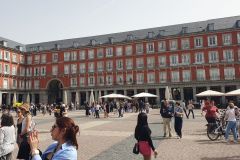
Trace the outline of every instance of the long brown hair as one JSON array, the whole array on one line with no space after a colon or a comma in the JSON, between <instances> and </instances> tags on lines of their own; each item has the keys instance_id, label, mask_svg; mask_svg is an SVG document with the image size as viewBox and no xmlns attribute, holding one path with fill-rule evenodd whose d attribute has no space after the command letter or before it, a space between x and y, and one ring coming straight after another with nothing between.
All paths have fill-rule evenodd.
<instances>
[{"instance_id":1,"label":"long brown hair","mask_svg":"<svg viewBox=\"0 0 240 160\"><path fill-rule=\"evenodd\" d=\"M74 122L71 118L67 117L60 117L62 118L58 118L56 121L57 126L61 129L66 129L66 132L63 138L67 141L69 141L73 144L72 145L76 147L77 150L78 148L78 144L77 140L76 135L79 131L79 127L77 124L76 126Z\"/></svg>"}]
</instances>

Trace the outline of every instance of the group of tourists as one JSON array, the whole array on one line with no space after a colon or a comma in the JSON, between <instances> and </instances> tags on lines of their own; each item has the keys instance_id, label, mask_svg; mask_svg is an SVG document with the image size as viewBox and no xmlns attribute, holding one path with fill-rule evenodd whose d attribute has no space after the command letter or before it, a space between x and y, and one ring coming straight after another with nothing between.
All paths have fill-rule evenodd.
<instances>
[{"instance_id":1,"label":"group of tourists","mask_svg":"<svg viewBox=\"0 0 240 160\"><path fill-rule=\"evenodd\" d=\"M31 159L34 160L55 160L66 159L77 160L77 154L78 144L76 136L79 131L79 128L70 117L57 117L55 122L51 129L50 128L52 138L55 142L48 147L43 153L39 149L39 143L38 133L35 129L35 124L30 113L30 105L27 103L23 103L17 110L17 115L18 117L16 125L14 123L13 115L9 112L3 112L1 119L0 132L0 160L22 159L27 160ZM17 143L19 149L18 152L17 157L13 158L12 153L14 149L15 143ZM15 126L17 127L17 135L15 135Z\"/></svg>"}]
</instances>

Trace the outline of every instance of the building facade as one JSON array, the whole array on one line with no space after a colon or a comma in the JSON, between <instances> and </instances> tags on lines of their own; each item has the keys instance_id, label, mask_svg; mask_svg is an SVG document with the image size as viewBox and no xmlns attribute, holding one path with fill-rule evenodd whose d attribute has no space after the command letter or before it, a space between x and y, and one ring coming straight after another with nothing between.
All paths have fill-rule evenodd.
<instances>
[{"instance_id":1,"label":"building facade","mask_svg":"<svg viewBox=\"0 0 240 160\"><path fill-rule=\"evenodd\" d=\"M0 38L1 42L0 49L0 103L5 104L11 104L15 93L18 101L25 101L28 93L32 102L37 103L51 103L64 101L82 104L88 100L92 89L96 97L110 93L119 93L130 96L144 91L158 95L158 98L152 98L146 99L153 104L158 104L164 96L166 86L170 86L173 99L178 100L199 100L195 95L200 92L210 89L223 92L227 92L240 88L240 16L236 16L205 21L161 27L120 33L89 37L55 41L25 45L4 38ZM223 97L216 98L217 103L225 101Z\"/></svg>"}]
</instances>

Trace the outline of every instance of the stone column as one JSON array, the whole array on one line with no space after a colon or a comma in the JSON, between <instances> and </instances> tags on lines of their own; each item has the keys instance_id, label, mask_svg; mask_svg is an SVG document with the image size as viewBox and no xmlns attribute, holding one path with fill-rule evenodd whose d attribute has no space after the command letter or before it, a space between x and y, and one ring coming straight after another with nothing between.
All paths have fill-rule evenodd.
<instances>
[{"instance_id":1,"label":"stone column","mask_svg":"<svg viewBox=\"0 0 240 160\"><path fill-rule=\"evenodd\" d=\"M193 98L195 102L196 100L196 87L193 87Z\"/></svg>"},{"instance_id":2,"label":"stone column","mask_svg":"<svg viewBox=\"0 0 240 160\"><path fill-rule=\"evenodd\" d=\"M35 104L35 94L34 93L30 94L32 95L32 101L31 102Z\"/></svg>"},{"instance_id":3,"label":"stone column","mask_svg":"<svg viewBox=\"0 0 240 160\"><path fill-rule=\"evenodd\" d=\"M11 103L11 93L8 93L7 104L8 105L12 104Z\"/></svg>"},{"instance_id":4,"label":"stone column","mask_svg":"<svg viewBox=\"0 0 240 160\"><path fill-rule=\"evenodd\" d=\"M182 87L181 86L180 91L181 101L184 100L184 88Z\"/></svg>"},{"instance_id":5,"label":"stone column","mask_svg":"<svg viewBox=\"0 0 240 160\"><path fill-rule=\"evenodd\" d=\"M86 91L86 101L89 102L89 100L90 96L89 91Z\"/></svg>"},{"instance_id":6,"label":"stone column","mask_svg":"<svg viewBox=\"0 0 240 160\"><path fill-rule=\"evenodd\" d=\"M158 97L157 98L157 104L159 108L160 106L160 95L159 88L156 88L156 93Z\"/></svg>"},{"instance_id":7,"label":"stone column","mask_svg":"<svg viewBox=\"0 0 240 160\"><path fill-rule=\"evenodd\" d=\"M224 96L221 97L222 104L225 104L226 102L226 100ZM221 92L224 93L225 93L225 86L221 86Z\"/></svg>"},{"instance_id":8,"label":"stone column","mask_svg":"<svg viewBox=\"0 0 240 160\"><path fill-rule=\"evenodd\" d=\"M145 97L145 102L149 102L147 97ZM148 90L146 88L144 92L148 93Z\"/></svg>"}]
</instances>

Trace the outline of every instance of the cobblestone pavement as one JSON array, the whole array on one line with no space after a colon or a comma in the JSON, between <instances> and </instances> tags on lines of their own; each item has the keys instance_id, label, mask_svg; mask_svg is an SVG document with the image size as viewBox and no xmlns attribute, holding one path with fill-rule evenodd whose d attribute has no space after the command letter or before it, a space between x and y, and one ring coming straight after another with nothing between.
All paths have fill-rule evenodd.
<instances>
[{"instance_id":1,"label":"cobblestone pavement","mask_svg":"<svg viewBox=\"0 0 240 160\"><path fill-rule=\"evenodd\" d=\"M80 135L77 136L79 144L78 157L79 160L138 160L142 159L142 155L135 155L132 153L132 149L135 142L133 135L136 124L137 117L137 113L126 113L123 118L118 118L117 115L111 114L109 118L105 119L105 118L96 119L92 117L85 117L83 111L74 111L69 113L69 117L72 117L80 127ZM239 144L233 144L227 145L222 139L213 142L208 139L206 135L206 121L200 114L200 110L195 110L196 118L194 119L184 119L183 130L183 139L177 139L175 135L171 138L163 138L162 124L162 120L159 114L159 110L151 110L149 117L149 125L152 131L152 138L155 146L159 154L156 159L167 160L240 160ZM52 142L49 131L55 120L53 116L45 115L44 118L41 114L34 118L34 120L37 124L36 128L40 133L40 149L44 151L48 145ZM14 158L16 156L18 148L16 147L14 154Z\"/></svg>"}]
</instances>

